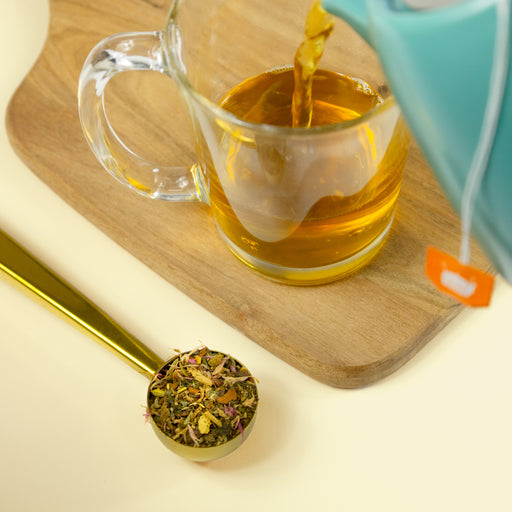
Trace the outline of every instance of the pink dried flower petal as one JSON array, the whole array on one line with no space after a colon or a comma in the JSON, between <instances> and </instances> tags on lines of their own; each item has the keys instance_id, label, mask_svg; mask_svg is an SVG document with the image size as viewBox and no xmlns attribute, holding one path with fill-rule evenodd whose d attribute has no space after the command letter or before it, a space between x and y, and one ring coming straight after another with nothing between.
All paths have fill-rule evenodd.
<instances>
[{"instance_id":1,"label":"pink dried flower petal","mask_svg":"<svg viewBox=\"0 0 512 512\"><path fill-rule=\"evenodd\" d=\"M191 438L196 446L200 445L199 444L199 441L191 425L189 423L188 427L188 431Z\"/></svg>"},{"instance_id":2,"label":"pink dried flower petal","mask_svg":"<svg viewBox=\"0 0 512 512\"><path fill-rule=\"evenodd\" d=\"M239 419L236 427L240 432L242 437L242 441L244 438L244 430L241 422L239 417Z\"/></svg>"},{"instance_id":3,"label":"pink dried flower petal","mask_svg":"<svg viewBox=\"0 0 512 512\"><path fill-rule=\"evenodd\" d=\"M224 406L224 412L229 416L233 417L237 414L237 410L232 406L228 404L227 404L225 405Z\"/></svg>"},{"instance_id":4,"label":"pink dried flower petal","mask_svg":"<svg viewBox=\"0 0 512 512\"><path fill-rule=\"evenodd\" d=\"M149 423L151 418L151 414L148 408L146 407L144 412L143 415L145 419L145 423Z\"/></svg>"}]
</instances>

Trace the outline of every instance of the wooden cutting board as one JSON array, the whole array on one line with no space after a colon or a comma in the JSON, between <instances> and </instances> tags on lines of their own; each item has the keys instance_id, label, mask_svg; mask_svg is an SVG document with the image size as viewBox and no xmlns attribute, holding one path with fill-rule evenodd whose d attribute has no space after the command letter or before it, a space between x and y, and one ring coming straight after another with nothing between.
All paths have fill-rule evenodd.
<instances>
[{"instance_id":1,"label":"wooden cutting board","mask_svg":"<svg viewBox=\"0 0 512 512\"><path fill-rule=\"evenodd\" d=\"M454 254L458 251L459 221L447 202L417 147L413 146L409 156L395 222L383 251L371 265L356 275L329 285L305 288L284 286L265 279L249 270L233 257L218 236L207 206L196 204L171 204L142 198L115 181L100 166L91 153L83 136L77 114L77 82L83 62L94 45L109 34L135 30L156 30L163 28L170 0L123 0L122 6L115 0L50 0L51 20L47 42L39 59L11 100L7 116L7 127L12 145L28 167L74 208L132 254L208 310L277 356L313 378L336 387L351 388L367 385L387 376L409 360L462 310L462 306L437 292L424 276L424 259L427 246L433 244ZM170 151L158 146L160 137L155 136L167 118L178 115L166 110L160 95L168 97L173 82L159 75L131 73L123 76L123 89L112 83L109 103L114 126L142 152ZM191 137L171 150L173 158L194 159ZM478 248L473 247L474 262L482 268L489 268L489 264ZM154 91L151 98L144 97L139 91L148 89Z\"/></svg>"}]
</instances>

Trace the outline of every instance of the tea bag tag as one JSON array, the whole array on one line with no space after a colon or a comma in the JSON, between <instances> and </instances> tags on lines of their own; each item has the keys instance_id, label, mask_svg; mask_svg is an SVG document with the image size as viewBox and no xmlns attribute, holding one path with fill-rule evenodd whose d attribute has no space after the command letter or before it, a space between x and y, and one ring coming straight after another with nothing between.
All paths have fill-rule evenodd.
<instances>
[{"instance_id":1,"label":"tea bag tag","mask_svg":"<svg viewBox=\"0 0 512 512\"><path fill-rule=\"evenodd\" d=\"M455 258L433 247L427 249L426 265L425 269L427 276L439 290L451 296L462 303L473 307L489 305L492 293L494 281L494 277L469 265L465 265Z\"/></svg>"}]
</instances>

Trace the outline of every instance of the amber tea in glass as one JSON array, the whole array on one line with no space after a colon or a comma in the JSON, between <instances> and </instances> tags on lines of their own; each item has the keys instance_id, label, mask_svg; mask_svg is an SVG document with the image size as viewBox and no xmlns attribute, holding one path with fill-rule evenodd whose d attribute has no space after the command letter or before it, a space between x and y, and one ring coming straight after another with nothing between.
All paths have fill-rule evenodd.
<instances>
[{"instance_id":1,"label":"amber tea in glass","mask_svg":"<svg viewBox=\"0 0 512 512\"><path fill-rule=\"evenodd\" d=\"M334 147L322 160L314 159L310 166L307 154L302 155L301 147L293 144L289 147L281 141L248 140L236 132L228 135L225 142L228 146L230 179L235 183L239 182L260 201L259 208L254 208L254 199L248 202L226 197L222 184L215 172L211 173L210 191L215 218L221 230L230 241L246 250L245 260L261 259L271 265L288 267L296 270L328 266L343 260L347 261L371 245L388 227L392 220L395 201L399 191L405 159L402 145L406 126L398 126L397 131L377 169L373 169L372 159L377 151L372 130L363 123L353 134L365 149L359 153L357 189L351 184L347 193L340 171L340 157ZM244 120L280 126L292 126L291 104L294 87L293 69L271 70L244 82L232 90L221 103L222 107ZM382 98L366 82L330 71L318 70L314 76L311 127L345 122L356 119L382 102ZM292 183L296 165L305 167L301 183ZM261 173L261 162L264 162L269 177ZM296 187L295 194L283 193L283 189L291 190ZM354 270L361 262L354 258ZM326 269L320 268L319 280ZM268 190L268 194L258 192L263 188ZM258 166L251 165L256 158Z\"/></svg>"},{"instance_id":2,"label":"amber tea in glass","mask_svg":"<svg viewBox=\"0 0 512 512\"><path fill-rule=\"evenodd\" d=\"M243 182L243 188L252 189L261 201L256 209L254 203L227 199L222 182L212 170L210 192L216 220L230 246L245 249L245 254L237 250L233 251L245 262L264 261L274 277L277 267L287 268L287 276L308 274L307 282L322 282L330 271L330 266L343 261L345 275L357 269L376 253L392 221L395 203L400 187L405 158L403 150L404 126L400 125L377 169L373 168L371 160L376 155L375 136L371 128L362 123L356 136L367 151L360 154L358 188L349 187L348 192L341 182L337 186L341 160L334 147L331 157L309 166L301 175L308 192L302 194L309 202L300 203L301 194L282 193L282 184L289 188L290 175L294 175L300 156L280 140L267 142L264 137L248 140L237 132L227 135L229 176L233 182ZM247 122L285 127L308 128L343 123L357 119L383 102L383 98L364 80L327 70L317 69L326 42L334 27L333 19L315 1L310 9L306 20L304 40L297 50L293 67L273 69L244 81L232 89L220 102L221 107ZM267 190L269 195L256 194L261 187L260 165L266 166L264 180L273 182L273 190ZM255 153L258 161L253 165Z\"/></svg>"}]
</instances>

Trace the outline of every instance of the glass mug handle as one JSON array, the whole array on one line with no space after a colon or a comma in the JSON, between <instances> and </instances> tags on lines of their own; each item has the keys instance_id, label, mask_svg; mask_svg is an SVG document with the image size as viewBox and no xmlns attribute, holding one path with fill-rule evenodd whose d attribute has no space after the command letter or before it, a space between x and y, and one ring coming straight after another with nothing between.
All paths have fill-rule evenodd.
<instances>
[{"instance_id":1,"label":"glass mug handle","mask_svg":"<svg viewBox=\"0 0 512 512\"><path fill-rule=\"evenodd\" d=\"M91 51L84 64L80 77L78 91L79 116L85 136L94 154L106 170L120 182L144 196L172 201L208 201L200 167L196 164L190 167L158 166L142 158L129 149L120 139L113 129L107 117L104 105L104 91L109 80L119 73L129 71L153 71L164 72L161 47L162 37L160 32L134 32L114 35L103 40Z\"/></svg>"}]
</instances>

